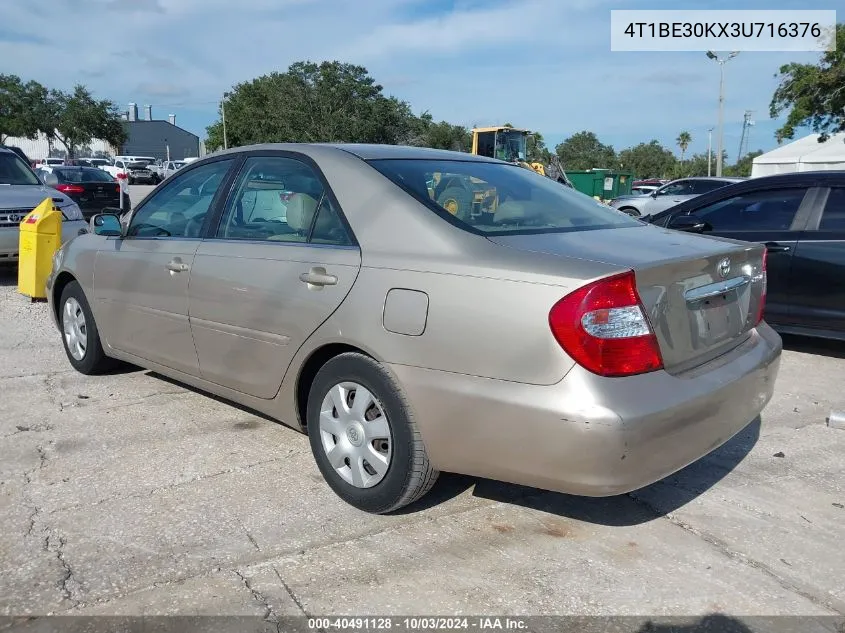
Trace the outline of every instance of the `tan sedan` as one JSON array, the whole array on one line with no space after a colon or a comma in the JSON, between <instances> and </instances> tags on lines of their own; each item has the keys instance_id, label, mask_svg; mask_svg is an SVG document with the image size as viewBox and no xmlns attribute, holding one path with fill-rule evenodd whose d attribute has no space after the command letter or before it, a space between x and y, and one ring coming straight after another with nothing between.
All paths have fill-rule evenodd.
<instances>
[{"instance_id":1,"label":"tan sedan","mask_svg":"<svg viewBox=\"0 0 845 633\"><path fill-rule=\"evenodd\" d=\"M396 146L286 144L242 147L214 154L183 167L122 220L109 214L93 217L90 230L58 251L47 287L51 308L71 364L82 373L104 372L117 360L136 364L265 413L308 434L316 462L329 485L345 501L365 511L385 513L415 501L431 488L439 471L459 472L593 497L624 493L660 479L715 449L751 422L770 400L780 362L781 340L762 320L766 289L765 249L759 245L674 232L646 224L516 165L459 153Z\"/></svg>"}]
</instances>

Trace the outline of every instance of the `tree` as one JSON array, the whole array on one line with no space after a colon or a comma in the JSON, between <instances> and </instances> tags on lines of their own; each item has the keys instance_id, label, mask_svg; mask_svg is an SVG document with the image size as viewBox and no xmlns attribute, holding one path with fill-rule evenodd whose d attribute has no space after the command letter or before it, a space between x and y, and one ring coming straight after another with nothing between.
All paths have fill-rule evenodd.
<instances>
[{"instance_id":1,"label":"tree","mask_svg":"<svg viewBox=\"0 0 845 633\"><path fill-rule=\"evenodd\" d=\"M538 132L533 132L531 136L527 139L527 160L530 162L540 162L547 165L551 161L552 155L546 146L543 136Z\"/></svg>"},{"instance_id":2,"label":"tree","mask_svg":"<svg viewBox=\"0 0 845 633\"><path fill-rule=\"evenodd\" d=\"M407 103L383 94L383 87L375 82L364 67L335 61L317 63L302 61L291 64L286 72L275 72L236 85L224 104L228 145L234 146L263 142L350 142L397 143L410 140L414 135L416 121ZM220 120L207 128L207 147L211 150L223 147L222 110Z\"/></svg>"},{"instance_id":3,"label":"tree","mask_svg":"<svg viewBox=\"0 0 845 633\"><path fill-rule=\"evenodd\" d=\"M10 136L34 139L44 123L41 119L44 115L43 105L46 101L48 93L47 89L36 81L31 81L24 83L17 75L0 75L0 143Z\"/></svg>"},{"instance_id":4,"label":"tree","mask_svg":"<svg viewBox=\"0 0 845 633\"><path fill-rule=\"evenodd\" d=\"M825 53L817 65L792 63L781 66L779 70L780 83L773 96L770 105L770 117L777 118L785 111L789 111L785 123L776 133L779 140L793 138L797 127L808 126L815 132L820 134L819 141L823 142L833 133L845 131L845 24L837 24L835 33L836 49Z\"/></svg>"},{"instance_id":5,"label":"tree","mask_svg":"<svg viewBox=\"0 0 845 633\"><path fill-rule=\"evenodd\" d=\"M44 102L41 117L43 121L43 130L48 137L61 143L65 147L68 158L74 158L78 148L91 143L95 139L101 139L113 146L118 147L126 141L127 135L116 106L110 100L96 100L84 86L77 84L71 93L55 90L51 91Z\"/></svg>"},{"instance_id":6,"label":"tree","mask_svg":"<svg viewBox=\"0 0 845 633\"><path fill-rule=\"evenodd\" d=\"M677 137L676 141L681 151L681 160L683 163L685 156L686 150L687 150L692 140L690 133L686 131L682 131Z\"/></svg>"},{"instance_id":7,"label":"tree","mask_svg":"<svg viewBox=\"0 0 845 633\"><path fill-rule=\"evenodd\" d=\"M464 152L470 152L472 140L470 131L466 127L452 124L446 121L434 122L430 113L426 111L419 116L414 118L411 123L411 132L408 138L400 142L408 145L441 149Z\"/></svg>"},{"instance_id":8,"label":"tree","mask_svg":"<svg viewBox=\"0 0 845 633\"><path fill-rule=\"evenodd\" d=\"M616 154L612 146L602 144L594 133L589 131L581 131L571 136L555 147L555 151L560 159L564 168L568 170L587 170L593 168L614 168L617 162Z\"/></svg>"},{"instance_id":9,"label":"tree","mask_svg":"<svg viewBox=\"0 0 845 633\"><path fill-rule=\"evenodd\" d=\"M725 176L740 177L750 177L753 164L753 159L763 154L763 150L756 150L758 151L748 153L743 157L734 165L727 166L723 171Z\"/></svg>"},{"instance_id":10,"label":"tree","mask_svg":"<svg viewBox=\"0 0 845 633\"><path fill-rule=\"evenodd\" d=\"M676 159L673 152L662 146L657 140L653 140L648 143L641 143L631 148L623 150L619 155L619 159L622 169L633 171L637 178L662 178L673 175L676 163Z\"/></svg>"}]
</instances>

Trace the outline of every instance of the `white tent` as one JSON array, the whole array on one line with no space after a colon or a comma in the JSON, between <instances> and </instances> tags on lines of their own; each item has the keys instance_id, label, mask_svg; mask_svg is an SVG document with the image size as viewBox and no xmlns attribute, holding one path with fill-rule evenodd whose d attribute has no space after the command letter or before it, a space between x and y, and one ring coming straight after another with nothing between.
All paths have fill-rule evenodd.
<instances>
[{"instance_id":1,"label":"white tent","mask_svg":"<svg viewBox=\"0 0 845 633\"><path fill-rule=\"evenodd\" d=\"M753 159L751 177L756 177L784 173L826 170L845 170L845 133L838 133L831 136L823 143L818 142L819 134L812 134L763 154Z\"/></svg>"}]
</instances>

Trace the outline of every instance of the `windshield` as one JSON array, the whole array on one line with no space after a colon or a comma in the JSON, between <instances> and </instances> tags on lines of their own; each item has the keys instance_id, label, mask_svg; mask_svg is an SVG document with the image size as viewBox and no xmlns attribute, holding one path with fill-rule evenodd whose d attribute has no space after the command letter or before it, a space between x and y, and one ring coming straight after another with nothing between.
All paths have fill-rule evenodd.
<instances>
[{"instance_id":1,"label":"windshield","mask_svg":"<svg viewBox=\"0 0 845 633\"><path fill-rule=\"evenodd\" d=\"M525 160L526 156L526 137L524 133L513 131L501 131L496 134L495 158L506 161L513 162L517 160Z\"/></svg>"},{"instance_id":2,"label":"windshield","mask_svg":"<svg viewBox=\"0 0 845 633\"><path fill-rule=\"evenodd\" d=\"M4 152L0 154L0 185L38 185L42 184L37 177L21 159L16 154Z\"/></svg>"},{"instance_id":3,"label":"windshield","mask_svg":"<svg viewBox=\"0 0 845 633\"><path fill-rule=\"evenodd\" d=\"M590 197L525 168L512 165L471 161L398 159L368 161L371 166L442 216L448 218L466 230L487 235L545 232L569 232L641 225L642 223L621 212L603 205Z\"/></svg>"},{"instance_id":4,"label":"windshield","mask_svg":"<svg viewBox=\"0 0 845 633\"><path fill-rule=\"evenodd\" d=\"M53 171L61 181L68 183L103 182L113 182L114 178L106 172L97 168L82 168L72 169L65 168L61 169L54 169Z\"/></svg>"}]
</instances>

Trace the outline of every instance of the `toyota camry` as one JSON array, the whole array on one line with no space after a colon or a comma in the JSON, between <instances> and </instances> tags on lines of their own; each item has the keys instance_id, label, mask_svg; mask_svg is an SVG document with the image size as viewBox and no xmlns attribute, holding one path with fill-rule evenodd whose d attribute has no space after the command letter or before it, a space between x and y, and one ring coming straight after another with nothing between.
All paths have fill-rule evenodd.
<instances>
[{"instance_id":1,"label":"toyota camry","mask_svg":"<svg viewBox=\"0 0 845 633\"><path fill-rule=\"evenodd\" d=\"M443 470L588 496L609 496L634 490L667 476L717 448L755 419L772 396L782 348L780 338L763 320L766 292L766 249L762 245L680 232L649 225L515 164L455 152L395 146L342 144L270 144L229 149L187 164L123 217L99 213L91 219L88 231L57 251L47 285L51 310L71 366L85 374L104 372L120 361L138 365L261 412L307 434L319 471L341 499L365 512L386 513L413 502L427 492Z\"/></svg>"}]
</instances>

